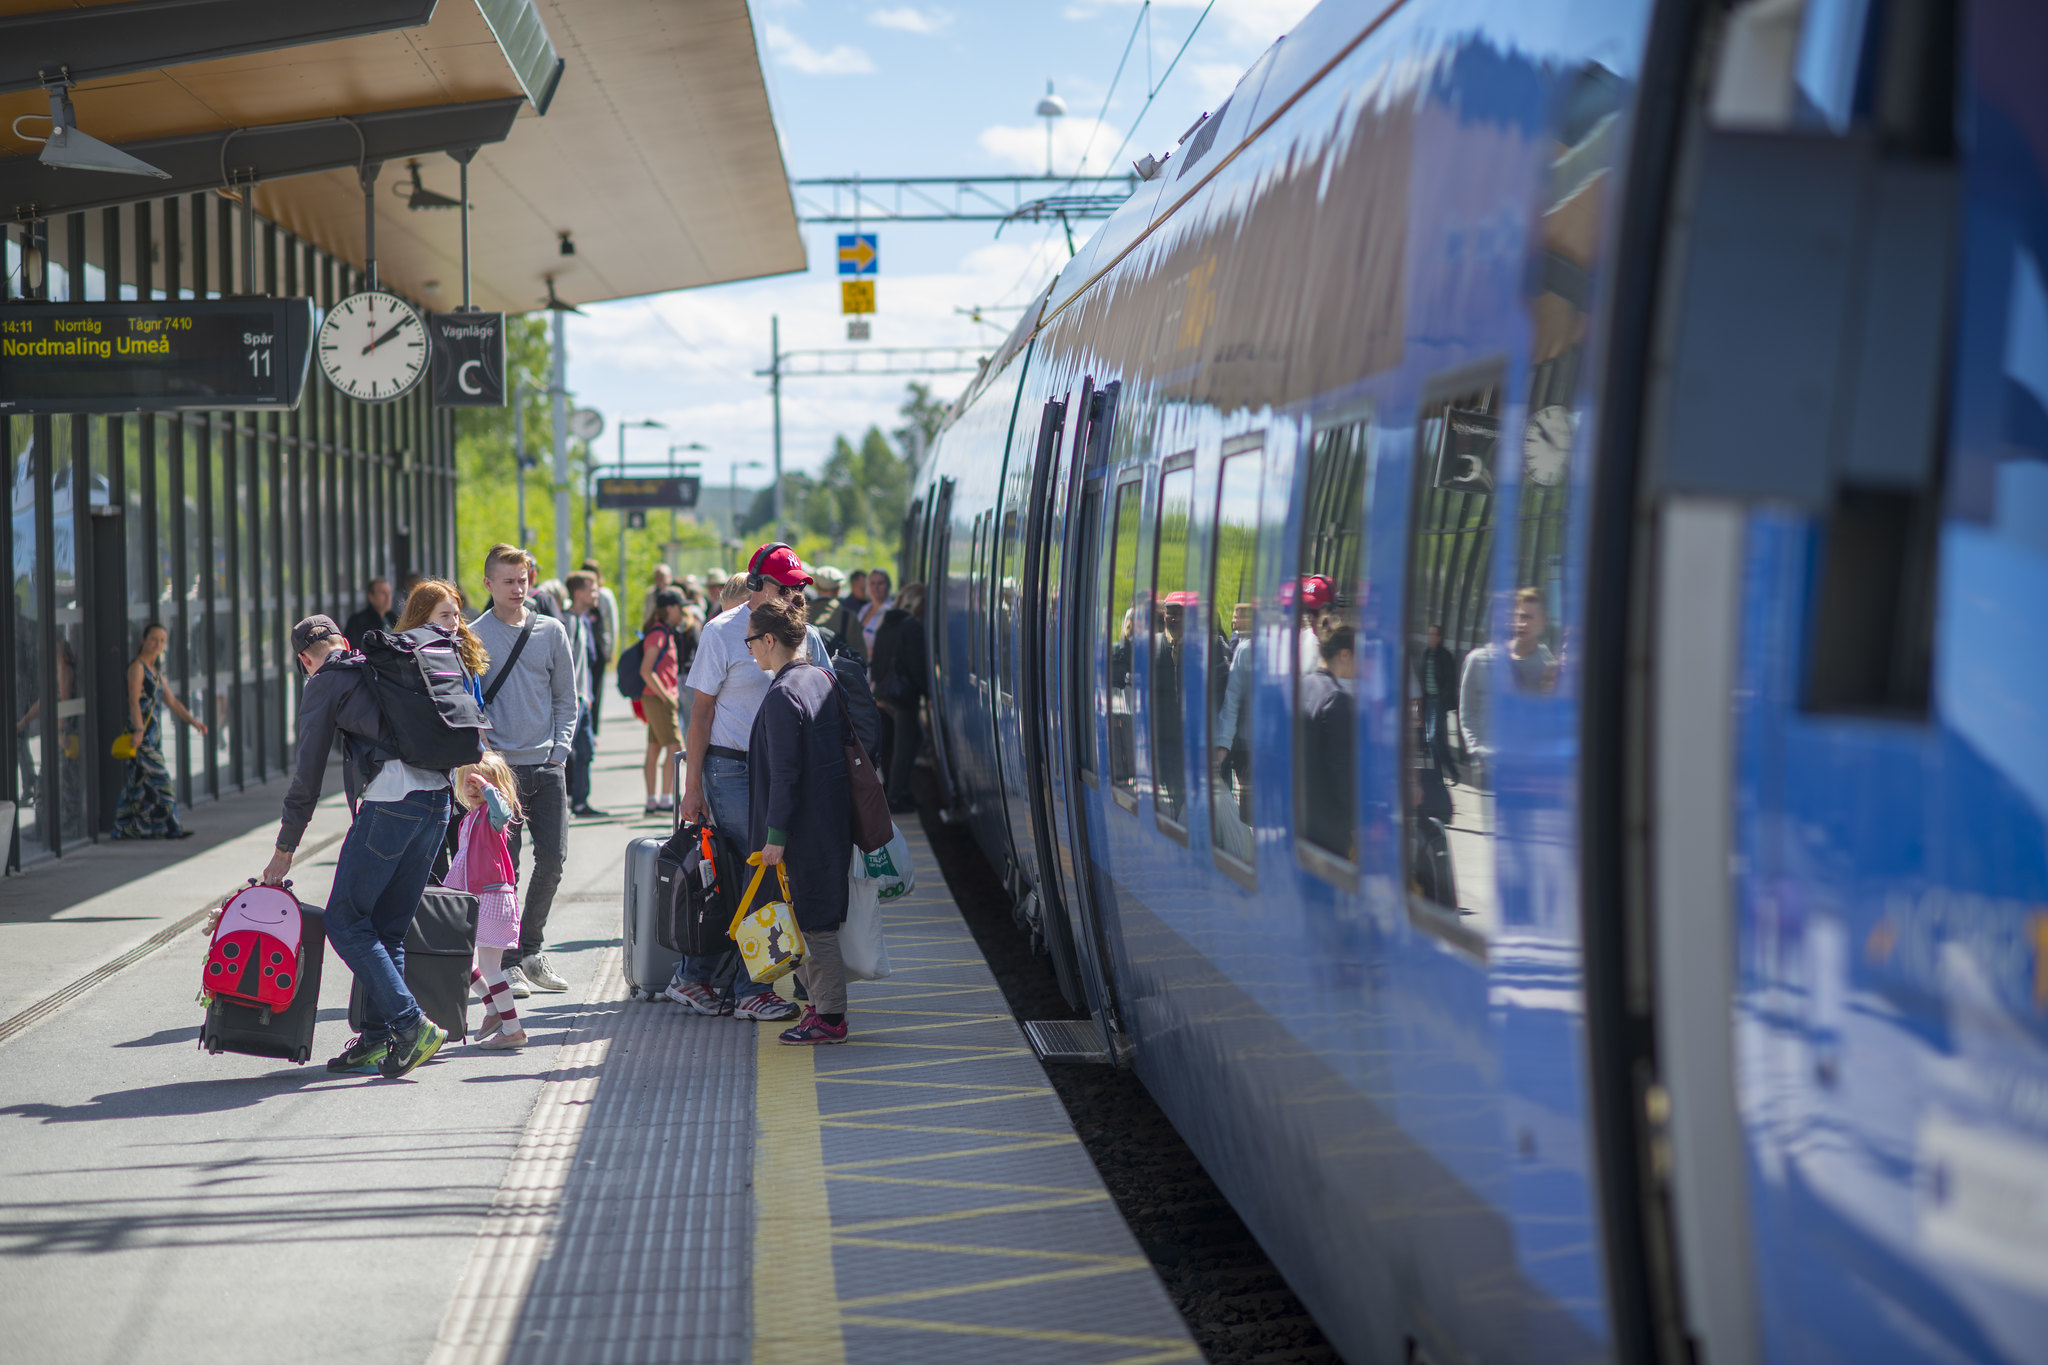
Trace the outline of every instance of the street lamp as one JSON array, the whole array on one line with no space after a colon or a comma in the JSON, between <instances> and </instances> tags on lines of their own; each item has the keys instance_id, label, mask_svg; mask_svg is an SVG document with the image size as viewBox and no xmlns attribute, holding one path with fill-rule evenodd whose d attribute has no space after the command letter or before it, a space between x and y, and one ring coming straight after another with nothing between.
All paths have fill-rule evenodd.
<instances>
[{"instance_id":1,"label":"street lamp","mask_svg":"<svg viewBox=\"0 0 2048 1365\"><path fill-rule=\"evenodd\" d=\"M766 467L763 461L758 460L734 461L731 466L731 480L729 490L729 514L731 518L733 534L736 544L741 536L738 525L739 513L737 502L737 484L738 472L743 468L762 468Z\"/></svg>"},{"instance_id":2,"label":"street lamp","mask_svg":"<svg viewBox=\"0 0 2048 1365\"><path fill-rule=\"evenodd\" d=\"M698 442L694 441L682 444L671 444L668 448L668 457L671 476L700 466L701 462L685 461L679 465L675 458L677 451L705 451L709 448ZM672 507L669 541L672 546L676 541L678 532L676 509Z\"/></svg>"},{"instance_id":3,"label":"street lamp","mask_svg":"<svg viewBox=\"0 0 2048 1365\"><path fill-rule=\"evenodd\" d=\"M594 463L586 458L585 519L585 560L594 558L592 527L594 499L593 493ZM623 421L618 424L619 449L618 462L622 475L625 467L625 435L628 428L653 428L666 429L665 423L651 418L634 421ZM624 528L624 518L621 514L621 541L623 546Z\"/></svg>"}]
</instances>

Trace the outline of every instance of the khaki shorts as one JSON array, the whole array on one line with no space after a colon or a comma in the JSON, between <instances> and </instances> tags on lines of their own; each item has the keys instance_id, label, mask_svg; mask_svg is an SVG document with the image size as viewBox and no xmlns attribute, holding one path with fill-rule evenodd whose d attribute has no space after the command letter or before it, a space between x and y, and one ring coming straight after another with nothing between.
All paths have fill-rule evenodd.
<instances>
[{"instance_id":1,"label":"khaki shorts","mask_svg":"<svg viewBox=\"0 0 2048 1365\"><path fill-rule=\"evenodd\" d=\"M677 725L677 712L674 703L660 697L650 690L643 694L641 699L647 722L650 742L664 746L678 746L680 741Z\"/></svg>"}]
</instances>

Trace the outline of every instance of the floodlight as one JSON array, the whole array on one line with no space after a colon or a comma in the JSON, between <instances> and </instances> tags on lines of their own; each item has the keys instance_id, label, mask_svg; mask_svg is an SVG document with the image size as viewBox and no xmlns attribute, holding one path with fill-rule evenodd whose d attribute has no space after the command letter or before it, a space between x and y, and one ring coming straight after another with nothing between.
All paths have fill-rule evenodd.
<instances>
[{"instance_id":1,"label":"floodlight","mask_svg":"<svg viewBox=\"0 0 2048 1365\"><path fill-rule=\"evenodd\" d=\"M164 179L171 178L169 173L80 131L76 126L76 117L68 92L69 84L47 86L53 127L38 158L43 164L70 169L141 175Z\"/></svg>"},{"instance_id":2,"label":"floodlight","mask_svg":"<svg viewBox=\"0 0 2048 1365\"><path fill-rule=\"evenodd\" d=\"M420 163L414 159L408 161L411 185L407 202L410 209L418 210L461 208L461 201L427 189L422 185Z\"/></svg>"}]
</instances>

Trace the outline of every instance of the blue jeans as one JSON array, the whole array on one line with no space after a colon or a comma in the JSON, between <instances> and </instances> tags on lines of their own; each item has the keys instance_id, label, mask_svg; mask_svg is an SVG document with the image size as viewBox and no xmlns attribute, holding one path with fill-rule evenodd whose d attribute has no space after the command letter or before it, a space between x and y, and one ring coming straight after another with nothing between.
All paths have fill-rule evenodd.
<instances>
[{"instance_id":1,"label":"blue jeans","mask_svg":"<svg viewBox=\"0 0 2048 1365\"><path fill-rule=\"evenodd\" d=\"M750 818L750 789L747 763L715 754L708 754L703 761L702 782L712 821L727 841L745 855ZM679 967L683 980L709 986L721 956L686 956ZM736 995L741 1000L772 992L772 988L741 974L736 983Z\"/></svg>"},{"instance_id":2,"label":"blue jeans","mask_svg":"<svg viewBox=\"0 0 2048 1365\"><path fill-rule=\"evenodd\" d=\"M444 790L413 792L399 802L363 802L341 848L324 922L327 941L364 986L366 997L362 1035L367 1040L383 1039L414 1026L422 1011L404 981L404 939L414 917L447 828L452 793Z\"/></svg>"}]
</instances>

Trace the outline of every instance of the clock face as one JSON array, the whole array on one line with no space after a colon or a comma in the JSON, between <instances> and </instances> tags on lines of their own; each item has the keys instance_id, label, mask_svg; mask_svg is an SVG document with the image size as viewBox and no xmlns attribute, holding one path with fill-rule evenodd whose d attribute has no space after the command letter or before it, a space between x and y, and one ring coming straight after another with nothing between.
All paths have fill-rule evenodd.
<instances>
[{"instance_id":1,"label":"clock face","mask_svg":"<svg viewBox=\"0 0 2048 1365\"><path fill-rule=\"evenodd\" d=\"M429 366L429 336L420 315L403 299L382 291L363 291L343 299L328 312L318 334L316 350L323 373L338 390L360 401L389 401L407 394L420 380Z\"/></svg>"},{"instance_id":2,"label":"clock face","mask_svg":"<svg viewBox=\"0 0 2048 1365\"><path fill-rule=\"evenodd\" d=\"M1553 487L1562 483L1566 477L1573 438L1573 419L1569 409L1561 405L1551 405L1540 409L1533 414L1525 431L1524 448L1525 473L1530 482L1540 486Z\"/></svg>"}]
</instances>

